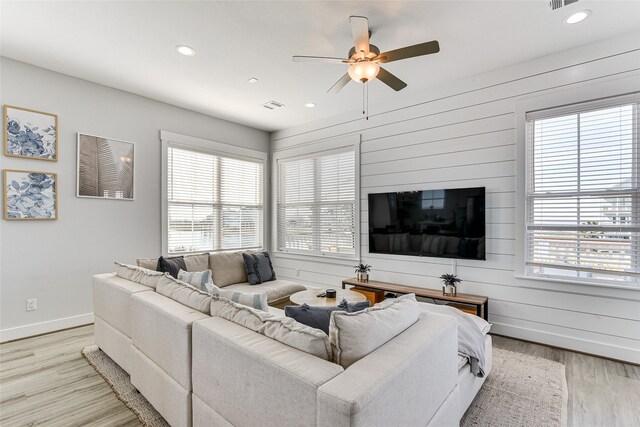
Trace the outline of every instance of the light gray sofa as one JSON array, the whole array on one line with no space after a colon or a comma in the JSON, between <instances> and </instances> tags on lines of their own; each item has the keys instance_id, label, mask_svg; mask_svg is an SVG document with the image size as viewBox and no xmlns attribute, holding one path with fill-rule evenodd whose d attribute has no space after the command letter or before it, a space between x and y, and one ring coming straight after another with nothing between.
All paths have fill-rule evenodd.
<instances>
[{"instance_id":1,"label":"light gray sofa","mask_svg":"<svg viewBox=\"0 0 640 427\"><path fill-rule=\"evenodd\" d=\"M131 382L172 426L234 425L238 426L265 425L398 425L400 419L403 425L456 425L484 381L471 375L469 365L457 358L455 320L447 316L423 313L418 322L389 342L346 369L338 365L308 354L221 318L211 316L207 300L201 300L198 306L163 295L155 289L163 274L148 270L116 266L116 274L101 274L93 276L96 344L131 375ZM237 255L222 254L220 259L211 253L219 284L234 277L239 281L226 286L251 292L266 292L271 303L281 301L304 286L282 280L252 286L240 281ZM488 350L486 372L491 370L491 341L488 335L485 340ZM271 307L270 312L283 317L283 310Z\"/></svg>"}]
</instances>

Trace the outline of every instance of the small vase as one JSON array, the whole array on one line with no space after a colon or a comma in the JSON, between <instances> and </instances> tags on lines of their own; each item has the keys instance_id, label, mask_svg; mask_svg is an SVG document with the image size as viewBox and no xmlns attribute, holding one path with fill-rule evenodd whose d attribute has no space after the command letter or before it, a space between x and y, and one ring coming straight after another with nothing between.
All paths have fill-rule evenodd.
<instances>
[{"instance_id":1,"label":"small vase","mask_svg":"<svg viewBox=\"0 0 640 427\"><path fill-rule=\"evenodd\" d=\"M361 282L368 282L369 280L369 274L365 272L357 272L357 280Z\"/></svg>"}]
</instances>

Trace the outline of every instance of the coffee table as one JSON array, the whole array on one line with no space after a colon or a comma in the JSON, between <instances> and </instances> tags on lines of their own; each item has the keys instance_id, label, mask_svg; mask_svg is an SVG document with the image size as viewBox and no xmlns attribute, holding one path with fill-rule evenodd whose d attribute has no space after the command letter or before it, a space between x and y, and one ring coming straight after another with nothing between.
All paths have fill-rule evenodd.
<instances>
[{"instance_id":1,"label":"coffee table","mask_svg":"<svg viewBox=\"0 0 640 427\"><path fill-rule=\"evenodd\" d=\"M348 290L336 289L337 294L335 298L317 297L317 295L324 292L324 290L318 289L312 289L298 292L293 294L289 297L291 302L297 305L301 305L305 304L316 307L332 307L337 306L344 298L350 303L367 301L366 297L360 293Z\"/></svg>"}]
</instances>

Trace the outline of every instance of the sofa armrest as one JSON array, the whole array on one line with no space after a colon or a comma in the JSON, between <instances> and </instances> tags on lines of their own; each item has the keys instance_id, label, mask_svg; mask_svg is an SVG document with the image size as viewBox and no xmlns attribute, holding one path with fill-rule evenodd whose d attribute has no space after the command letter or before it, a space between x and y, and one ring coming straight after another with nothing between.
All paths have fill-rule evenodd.
<instances>
[{"instance_id":1,"label":"sofa armrest","mask_svg":"<svg viewBox=\"0 0 640 427\"><path fill-rule=\"evenodd\" d=\"M351 426L426 425L457 384L457 325L455 319L442 315L423 313L418 321L404 332L347 368L344 372L321 386L318 390L318 426Z\"/></svg>"}]
</instances>

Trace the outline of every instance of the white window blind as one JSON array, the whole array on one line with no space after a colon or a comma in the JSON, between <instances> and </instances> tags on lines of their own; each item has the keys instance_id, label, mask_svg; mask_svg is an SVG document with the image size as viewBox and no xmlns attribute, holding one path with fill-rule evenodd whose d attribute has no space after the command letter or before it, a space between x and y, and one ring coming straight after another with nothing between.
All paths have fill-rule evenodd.
<instances>
[{"instance_id":1,"label":"white window blind","mask_svg":"<svg viewBox=\"0 0 640 427\"><path fill-rule=\"evenodd\" d=\"M262 247L263 228L263 161L243 160L179 147L169 146L167 155L168 207L168 253L258 248Z\"/></svg>"},{"instance_id":2,"label":"white window blind","mask_svg":"<svg viewBox=\"0 0 640 427\"><path fill-rule=\"evenodd\" d=\"M326 255L349 258L355 258L356 223L355 153L352 149L348 151L335 152L308 158L280 160L278 164L277 237L278 251L318 255Z\"/></svg>"},{"instance_id":3,"label":"white window blind","mask_svg":"<svg viewBox=\"0 0 640 427\"><path fill-rule=\"evenodd\" d=\"M640 266L640 226L638 117L639 94L626 96L534 112L527 114L527 168L526 275L534 276L633 286L639 286Z\"/></svg>"}]
</instances>

